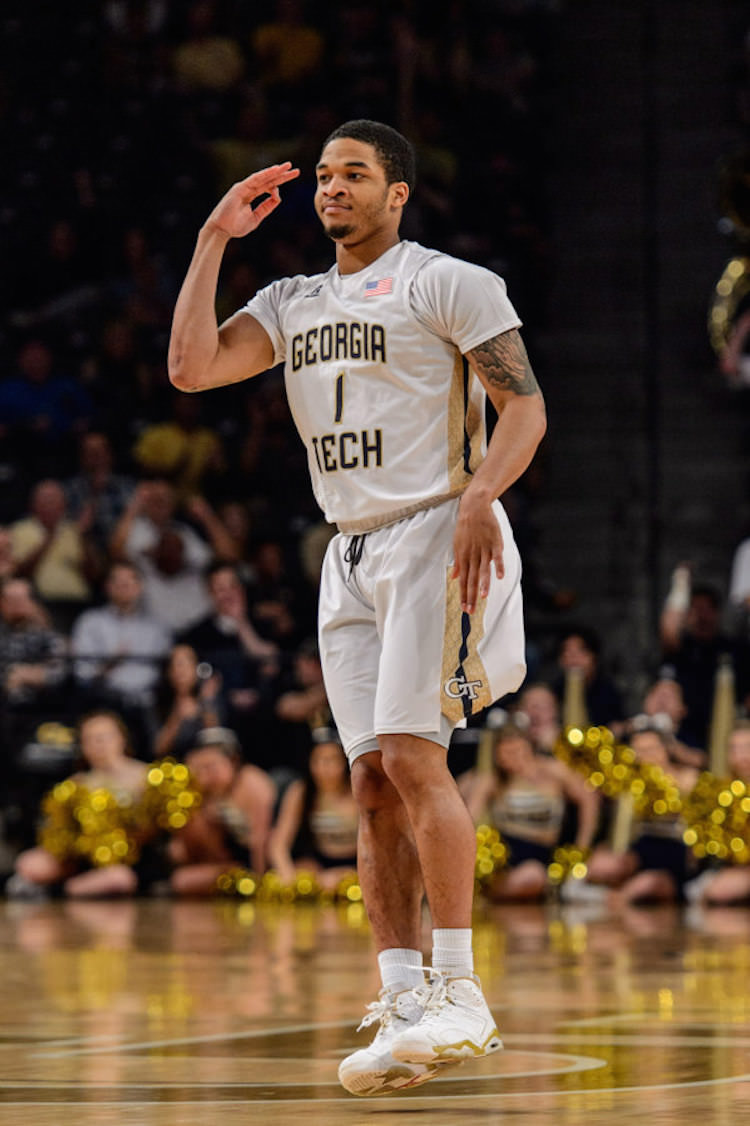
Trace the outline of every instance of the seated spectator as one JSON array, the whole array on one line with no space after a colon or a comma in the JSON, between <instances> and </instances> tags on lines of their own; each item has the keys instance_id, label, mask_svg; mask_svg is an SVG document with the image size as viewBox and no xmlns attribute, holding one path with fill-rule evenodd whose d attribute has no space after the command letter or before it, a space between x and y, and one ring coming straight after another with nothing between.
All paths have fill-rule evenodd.
<instances>
[{"instance_id":1,"label":"seated spectator","mask_svg":"<svg viewBox=\"0 0 750 1126\"><path fill-rule=\"evenodd\" d=\"M274 709L277 722L277 734L278 758L280 763L299 775L305 772L309 751L311 730L331 725L332 718L325 687L317 642L311 637L300 644L295 653L291 670L282 676Z\"/></svg>"},{"instance_id":2,"label":"seated spectator","mask_svg":"<svg viewBox=\"0 0 750 1126\"><path fill-rule=\"evenodd\" d=\"M223 132L209 145L216 175L216 193L219 198L237 181L246 177L248 168L261 168L290 159L296 159L296 144L292 139L275 135L269 127L269 117L265 99L260 94L257 87L253 87L251 92L237 108L236 116L225 121ZM252 284L252 268L246 261L232 268L230 251L228 251L228 269L222 281L222 289L217 310L217 318L220 323L247 302L247 294L260 287ZM231 293L237 295L230 305ZM241 280L245 288L239 288Z\"/></svg>"},{"instance_id":3,"label":"seated spectator","mask_svg":"<svg viewBox=\"0 0 750 1126\"><path fill-rule=\"evenodd\" d=\"M552 753L561 731L560 703L553 690L546 684L540 682L527 685L521 692L512 712L513 721L527 732L536 750L548 753Z\"/></svg>"},{"instance_id":4,"label":"seated spectator","mask_svg":"<svg viewBox=\"0 0 750 1126\"><path fill-rule=\"evenodd\" d=\"M357 856L358 808L352 793L347 759L336 732L329 728L320 728L312 732L313 742L304 779L293 780L284 791L275 825L270 836L268 854L270 863L285 884L292 884L297 874L302 871L314 874L323 890L334 891L344 875L356 868Z\"/></svg>"},{"instance_id":5,"label":"seated spectator","mask_svg":"<svg viewBox=\"0 0 750 1126\"><path fill-rule=\"evenodd\" d=\"M647 691L642 704L642 712L626 722L625 737L644 728L654 728L663 732L670 740L669 753L672 760L699 767L706 765L706 752L699 745L696 735L691 731L687 718L687 710L681 685L670 674L670 666L665 666Z\"/></svg>"},{"instance_id":6,"label":"seated spectator","mask_svg":"<svg viewBox=\"0 0 750 1126\"><path fill-rule=\"evenodd\" d=\"M287 482L304 480L303 474L307 472L305 451L296 434L279 369L275 369L257 386L249 386L238 406L234 432L227 443L232 485L239 494L252 498L264 498L270 514L282 515L287 526L294 520L319 519L312 490L306 487L290 490ZM279 474L278 465L284 465L284 474Z\"/></svg>"},{"instance_id":7,"label":"seated spectator","mask_svg":"<svg viewBox=\"0 0 750 1126\"><path fill-rule=\"evenodd\" d=\"M259 637L249 618L246 592L235 567L217 563L209 572L207 583L211 604L209 612L190 628L180 635L180 640L195 649L200 661L211 665L220 678L222 700L226 708L227 722L237 734L242 745L254 748L253 760L268 768L272 761L264 757L268 739L266 713L270 711L270 698L275 690L280 655L277 646Z\"/></svg>"},{"instance_id":8,"label":"seated spectator","mask_svg":"<svg viewBox=\"0 0 750 1126\"><path fill-rule=\"evenodd\" d=\"M686 881L695 869L694 857L682 840L684 826L679 816L664 816L648 821L637 822L632 826L630 847L624 852L615 852L609 844L598 845L589 861L587 883L616 889L618 901L629 903L643 901L671 901L681 898ZM630 745L640 761L657 766L672 777L680 793L687 794L694 788L699 772L695 767L676 762L670 758L670 737L657 729L648 728L632 733Z\"/></svg>"},{"instance_id":9,"label":"seated spectator","mask_svg":"<svg viewBox=\"0 0 750 1126\"><path fill-rule=\"evenodd\" d=\"M597 826L599 814L599 797L579 776L559 760L536 752L527 732L513 724L506 724L497 731L491 772L483 772L475 768L458 777L458 785L475 825L486 820L500 832L510 854L508 865L495 874L487 890L493 901L541 899L547 887L547 867L557 846L564 843L572 843L584 850L591 846ZM572 802L577 811L577 830L574 842L563 842L560 838L567 802Z\"/></svg>"},{"instance_id":10,"label":"seated spectator","mask_svg":"<svg viewBox=\"0 0 750 1126\"><path fill-rule=\"evenodd\" d=\"M245 586L252 580L254 573L253 565L250 560L251 548L252 519L247 505L240 500L227 500L219 505L218 511L219 517L234 543L236 551L236 566L237 574Z\"/></svg>"},{"instance_id":11,"label":"seated spectator","mask_svg":"<svg viewBox=\"0 0 750 1126\"><path fill-rule=\"evenodd\" d=\"M148 611L164 625L175 632L186 629L210 612L211 604L204 573L215 558L234 560L236 547L210 506L200 498L192 498L188 512L204 529L209 543L185 522L175 518L177 499L173 486L165 480L153 480L140 483L115 529L109 546L113 559L133 561L143 576L145 604Z\"/></svg>"},{"instance_id":12,"label":"seated spectator","mask_svg":"<svg viewBox=\"0 0 750 1126\"><path fill-rule=\"evenodd\" d=\"M51 628L46 610L33 597L30 582L20 578L5 579L0 590L0 681L5 699L4 705L10 715L16 713L33 715L36 709L41 709L46 701L55 702L66 673L64 656L66 647L64 638Z\"/></svg>"},{"instance_id":13,"label":"seated spectator","mask_svg":"<svg viewBox=\"0 0 750 1126\"><path fill-rule=\"evenodd\" d=\"M13 550L11 533L7 527L0 526L0 583L16 574L17 564L13 556Z\"/></svg>"},{"instance_id":14,"label":"seated spectator","mask_svg":"<svg viewBox=\"0 0 750 1126\"><path fill-rule=\"evenodd\" d=\"M733 388L744 388L750 385L750 310L744 309L732 324L728 337L719 357L719 366L722 373L727 379L728 384Z\"/></svg>"},{"instance_id":15,"label":"seated spectator","mask_svg":"<svg viewBox=\"0 0 750 1126\"><path fill-rule=\"evenodd\" d=\"M37 475L54 475L60 472L66 473L73 454L75 438L87 427L91 413L91 402L81 386L74 378L55 372L55 358L52 348L43 339L33 337L25 341L18 350L15 373L0 382L0 428L8 431L20 457L24 460L30 447L34 449Z\"/></svg>"},{"instance_id":16,"label":"seated spectator","mask_svg":"<svg viewBox=\"0 0 750 1126\"><path fill-rule=\"evenodd\" d=\"M107 598L105 605L84 611L74 623L71 636L71 653L75 657L74 676L87 707L106 706L122 712L127 718L141 757L149 758L155 725L155 690L160 674L160 663L171 647L171 634L165 627L143 609L143 583L136 567L127 562L116 562L110 567L105 586Z\"/></svg>"},{"instance_id":17,"label":"seated spectator","mask_svg":"<svg viewBox=\"0 0 750 1126\"><path fill-rule=\"evenodd\" d=\"M103 432L91 431L81 437L79 448L79 472L65 483L69 516L74 521L90 513L90 532L101 555L106 557L111 536L134 491L135 483L131 477L115 473L113 469L113 452L109 437Z\"/></svg>"},{"instance_id":18,"label":"seated spectator","mask_svg":"<svg viewBox=\"0 0 750 1126\"><path fill-rule=\"evenodd\" d=\"M90 263L87 259L85 238L81 238L82 230L67 217L57 216L53 213L44 217L48 220L38 255L31 255L18 265L20 272L13 302L23 301L23 305L16 305L16 312L21 323L48 324L60 318L70 319L84 309L90 309L98 296L96 288L92 283Z\"/></svg>"},{"instance_id":19,"label":"seated spectator","mask_svg":"<svg viewBox=\"0 0 750 1126\"><path fill-rule=\"evenodd\" d=\"M158 475L168 479L173 483L179 503L205 491L211 478L225 471L226 465L221 440L217 433L201 423L201 406L197 397L179 392L172 396L169 419L146 427L139 437L132 451L133 460L144 475Z\"/></svg>"},{"instance_id":20,"label":"seated spectator","mask_svg":"<svg viewBox=\"0 0 750 1126\"><path fill-rule=\"evenodd\" d=\"M118 259L113 265L113 275L110 280L111 291L121 315L132 325L141 346L139 350L142 355L149 340L151 348L157 347L160 334L169 322L173 303L176 296L175 284L165 255L152 246L145 226L136 223L125 227L118 232L121 240L116 249ZM164 403L165 397L157 388L157 397L160 403Z\"/></svg>"},{"instance_id":21,"label":"seated spectator","mask_svg":"<svg viewBox=\"0 0 750 1126\"><path fill-rule=\"evenodd\" d=\"M294 576L288 567L281 541L266 537L258 541L251 555L252 576L247 585L248 600L251 618L262 636L287 649L292 648L315 629L317 616L314 595L301 576Z\"/></svg>"},{"instance_id":22,"label":"seated spectator","mask_svg":"<svg viewBox=\"0 0 750 1126\"><path fill-rule=\"evenodd\" d=\"M750 690L750 648L747 641L733 638L722 630L722 599L718 591L708 584L697 584L693 582L689 566L682 564L673 571L670 589L660 617L659 629L663 661L672 667L674 677L681 685L687 709L686 722L700 746L707 747L714 696L716 673L721 662L727 654L732 660L738 699L744 700Z\"/></svg>"},{"instance_id":23,"label":"seated spectator","mask_svg":"<svg viewBox=\"0 0 750 1126\"><path fill-rule=\"evenodd\" d=\"M585 701L589 724L603 725L617 729L624 717L624 707L619 690L602 666L601 643L595 631L585 626L574 626L568 628L559 640L557 650L557 663L561 673L554 685L559 701L563 700L565 685L565 674L570 669L580 669L583 675Z\"/></svg>"},{"instance_id":24,"label":"seated spectator","mask_svg":"<svg viewBox=\"0 0 750 1126\"><path fill-rule=\"evenodd\" d=\"M31 493L28 515L13 523L10 529L17 575L31 580L39 596L52 611L61 628L67 629L73 618L92 598L92 586L101 574L101 562L88 535L93 514L90 508L84 509L75 522L67 518L65 491L57 480L47 479L36 484Z\"/></svg>"},{"instance_id":25,"label":"seated spectator","mask_svg":"<svg viewBox=\"0 0 750 1126\"><path fill-rule=\"evenodd\" d=\"M239 743L234 733L228 728L207 728L200 732L185 760L203 797L201 807L185 828L175 835L170 844L170 857L175 867L171 879L172 888L178 895L208 895L213 892L219 876L234 867L249 867L259 875L266 870L267 850L277 789L268 775L256 766L243 763Z\"/></svg>"},{"instance_id":26,"label":"seated spectator","mask_svg":"<svg viewBox=\"0 0 750 1126\"><path fill-rule=\"evenodd\" d=\"M272 18L258 26L252 35L252 49L260 74L260 82L271 91L298 86L315 75L322 63L325 44L323 37L318 29L305 22L304 5L298 0L276 0Z\"/></svg>"},{"instance_id":27,"label":"seated spectator","mask_svg":"<svg viewBox=\"0 0 750 1126\"><path fill-rule=\"evenodd\" d=\"M73 845L68 855L61 856L41 845L20 853L16 860L15 873L6 886L6 894L13 897L25 897L56 886L61 887L64 894L74 898L87 898L133 894L138 890L139 878L135 868L123 863L113 863L103 867L85 866ZM118 795L118 800L137 801L146 787L147 765L130 758L129 737L126 727L116 715L105 712L95 712L83 718L79 725L79 745L85 768L71 777L71 781L90 790L101 789ZM44 840L44 825L39 835Z\"/></svg>"},{"instance_id":28,"label":"seated spectator","mask_svg":"<svg viewBox=\"0 0 750 1126\"><path fill-rule=\"evenodd\" d=\"M116 463L129 464L130 452L137 434L157 417L162 417L167 409L170 393L164 386L160 368L157 376L151 350L147 345L143 334L121 305L114 315L99 327L99 331L90 342L90 351L84 361L82 377L94 402L94 433L105 432L114 450Z\"/></svg>"},{"instance_id":29,"label":"seated spectator","mask_svg":"<svg viewBox=\"0 0 750 1126\"><path fill-rule=\"evenodd\" d=\"M234 87L241 79L245 69L245 60L239 44L219 27L215 3L210 0L194 0L187 9L186 36L174 49L172 64L179 88L187 91L196 90L224 91Z\"/></svg>"},{"instance_id":30,"label":"seated spectator","mask_svg":"<svg viewBox=\"0 0 750 1126\"><path fill-rule=\"evenodd\" d=\"M154 739L154 753L157 758L168 755L181 760L194 744L203 728L222 726L224 709L219 695L220 678L206 662L199 662L196 652L190 645L178 644L172 649L161 684L157 690L157 701L161 722Z\"/></svg>"},{"instance_id":31,"label":"seated spectator","mask_svg":"<svg viewBox=\"0 0 750 1126\"><path fill-rule=\"evenodd\" d=\"M732 557L730 573L728 600L730 627L735 637L746 644L750 639L750 535L747 535L736 547Z\"/></svg>"},{"instance_id":32,"label":"seated spectator","mask_svg":"<svg viewBox=\"0 0 750 1126\"><path fill-rule=\"evenodd\" d=\"M313 598L317 598L320 586L320 580L323 560L330 542L336 533L336 527L320 519L309 524L300 536L298 548L300 567L308 589L312 594Z\"/></svg>"},{"instance_id":33,"label":"seated spectator","mask_svg":"<svg viewBox=\"0 0 750 1126\"><path fill-rule=\"evenodd\" d=\"M717 869L709 868L685 887L686 896L691 901L700 901L711 906L745 903L750 899L750 865L727 865ZM750 721L742 720L736 724L729 737L728 752L728 763L731 776L750 785Z\"/></svg>"}]
</instances>

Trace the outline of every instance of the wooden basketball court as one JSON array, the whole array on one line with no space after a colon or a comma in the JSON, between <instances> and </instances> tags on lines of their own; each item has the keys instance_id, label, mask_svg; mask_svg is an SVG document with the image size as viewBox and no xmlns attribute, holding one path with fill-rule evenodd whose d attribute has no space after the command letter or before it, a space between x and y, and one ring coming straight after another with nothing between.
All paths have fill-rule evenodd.
<instances>
[{"instance_id":1,"label":"wooden basketball court","mask_svg":"<svg viewBox=\"0 0 750 1126\"><path fill-rule=\"evenodd\" d=\"M369 932L360 906L264 905L237 901L185 902L145 900L128 902L0 903L0 1122L13 1126L131 1126L196 1126L206 1124L376 1124L484 1122L537 1124L666 1123L735 1126L750 1120L750 911L655 908L610 912L601 906L480 908L476 922L476 964L505 1041L505 1051L457 1069L409 1093L362 1100L349 1096L336 1082L340 1057L373 1034L353 1032L378 987Z\"/></svg>"}]
</instances>

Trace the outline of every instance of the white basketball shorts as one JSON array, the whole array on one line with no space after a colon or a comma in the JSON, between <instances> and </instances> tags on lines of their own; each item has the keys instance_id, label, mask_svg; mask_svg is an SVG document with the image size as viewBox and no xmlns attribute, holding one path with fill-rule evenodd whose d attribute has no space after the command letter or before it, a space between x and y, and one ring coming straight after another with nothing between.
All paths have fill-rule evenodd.
<instances>
[{"instance_id":1,"label":"white basketball shorts","mask_svg":"<svg viewBox=\"0 0 750 1126\"><path fill-rule=\"evenodd\" d=\"M458 497L360 537L338 533L330 543L322 567L319 618L319 643L327 695L350 765L360 755L378 748L378 734L415 734L447 747L454 728L470 716L521 685L525 672L520 558L506 514L499 501L493 506L504 539L504 578L498 579L493 571L488 598L479 600L472 616L461 611L459 581L451 579L454 531L459 501Z\"/></svg>"}]
</instances>

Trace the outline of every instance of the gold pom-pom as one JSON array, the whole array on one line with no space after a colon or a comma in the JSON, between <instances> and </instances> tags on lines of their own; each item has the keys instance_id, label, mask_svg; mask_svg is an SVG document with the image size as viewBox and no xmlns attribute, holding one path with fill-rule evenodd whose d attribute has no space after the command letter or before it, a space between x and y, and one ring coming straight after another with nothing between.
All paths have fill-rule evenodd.
<instances>
[{"instance_id":1,"label":"gold pom-pom","mask_svg":"<svg viewBox=\"0 0 750 1126\"><path fill-rule=\"evenodd\" d=\"M151 765L147 775L147 784L140 810L142 822L146 825L155 825L164 830L171 832L182 829L201 804L201 795L194 783L186 766L171 759L167 758Z\"/></svg>"},{"instance_id":2,"label":"gold pom-pom","mask_svg":"<svg viewBox=\"0 0 750 1126\"><path fill-rule=\"evenodd\" d=\"M221 874L217 879L215 885L215 890L217 894L225 896L235 896L247 900L255 898L260 882L257 876L248 870L237 866Z\"/></svg>"},{"instance_id":3,"label":"gold pom-pom","mask_svg":"<svg viewBox=\"0 0 750 1126\"><path fill-rule=\"evenodd\" d=\"M616 742L611 731L605 727L592 726L585 729L567 727L559 738L554 750L556 756L584 777L593 788L612 798L627 792L633 796L635 814L646 820L667 816L674 817L682 811L682 800L679 790L673 778L656 765L640 762L631 747Z\"/></svg>"},{"instance_id":4,"label":"gold pom-pom","mask_svg":"<svg viewBox=\"0 0 750 1126\"><path fill-rule=\"evenodd\" d=\"M270 870L259 876L243 868L233 868L219 876L215 885L216 894L227 896L239 896L245 898L253 898L265 903L322 902L337 900L350 904L361 904L362 894L356 871L351 871L342 877L333 893L326 891L321 885L316 874L312 871L298 870L291 884L284 882L276 870Z\"/></svg>"},{"instance_id":5,"label":"gold pom-pom","mask_svg":"<svg viewBox=\"0 0 750 1126\"><path fill-rule=\"evenodd\" d=\"M171 832L183 828L202 800L185 766L169 759L149 767L144 792L138 796L125 792L115 794L103 788L90 789L70 778L58 784L44 797L42 804L43 822L38 835L39 844L61 861L80 859L96 867L124 864L131 865L138 861L143 843L161 831Z\"/></svg>"},{"instance_id":6,"label":"gold pom-pom","mask_svg":"<svg viewBox=\"0 0 750 1126\"><path fill-rule=\"evenodd\" d=\"M361 903L363 899L363 895L356 871L352 871L341 878L336 888L335 896L337 900L343 901L349 903Z\"/></svg>"},{"instance_id":7,"label":"gold pom-pom","mask_svg":"<svg viewBox=\"0 0 750 1126\"><path fill-rule=\"evenodd\" d=\"M741 864L750 864L750 788L743 780L720 778L708 772L702 772L695 786L684 802L684 818L687 827L682 839L699 858L712 857L726 863Z\"/></svg>"},{"instance_id":8,"label":"gold pom-pom","mask_svg":"<svg viewBox=\"0 0 750 1126\"><path fill-rule=\"evenodd\" d=\"M487 884L496 872L501 870L509 861L509 850L499 831L492 826L482 824L476 828L477 848L475 866L475 881L480 888Z\"/></svg>"},{"instance_id":9,"label":"gold pom-pom","mask_svg":"<svg viewBox=\"0 0 750 1126\"><path fill-rule=\"evenodd\" d=\"M629 791L633 798L634 812L643 820L681 817L686 827L682 839L698 858L714 858L727 863L750 864L750 788L744 780L719 778L708 772L702 773L689 796L681 795L674 780L658 766L639 762L631 748L616 743L611 732L601 726L586 729L566 728L555 747L555 754L585 777L592 786L612 798Z\"/></svg>"},{"instance_id":10,"label":"gold pom-pom","mask_svg":"<svg viewBox=\"0 0 750 1126\"><path fill-rule=\"evenodd\" d=\"M581 880L587 876L587 861L591 851L572 844L567 844L554 849L553 858L547 869L548 878L552 884L558 885L568 879Z\"/></svg>"},{"instance_id":11,"label":"gold pom-pom","mask_svg":"<svg viewBox=\"0 0 750 1126\"><path fill-rule=\"evenodd\" d=\"M60 860L81 859L96 867L135 863L140 855L140 848L129 824L133 803L131 795L115 795L101 788L92 790L71 780L58 784L42 801L44 819L38 837L40 845Z\"/></svg>"}]
</instances>

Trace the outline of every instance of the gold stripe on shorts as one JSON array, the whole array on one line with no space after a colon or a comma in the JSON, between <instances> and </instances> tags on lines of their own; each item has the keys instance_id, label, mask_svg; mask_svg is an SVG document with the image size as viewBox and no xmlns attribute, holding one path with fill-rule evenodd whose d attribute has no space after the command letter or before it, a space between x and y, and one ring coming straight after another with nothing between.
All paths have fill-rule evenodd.
<instances>
[{"instance_id":1,"label":"gold stripe on shorts","mask_svg":"<svg viewBox=\"0 0 750 1126\"><path fill-rule=\"evenodd\" d=\"M446 590L446 607L441 686L441 711L449 719L456 722L490 705L492 700L488 676L478 653L478 646L484 635L484 617L487 599L479 598L474 613L470 616L461 610L460 581L451 578L452 566L447 569Z\"/></svg>"}]
</instances>

